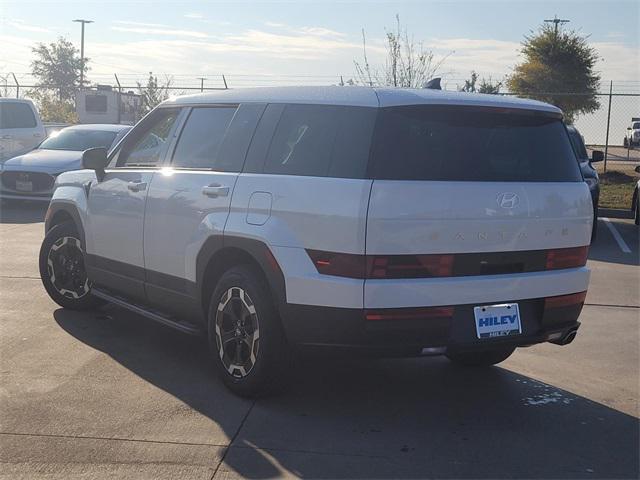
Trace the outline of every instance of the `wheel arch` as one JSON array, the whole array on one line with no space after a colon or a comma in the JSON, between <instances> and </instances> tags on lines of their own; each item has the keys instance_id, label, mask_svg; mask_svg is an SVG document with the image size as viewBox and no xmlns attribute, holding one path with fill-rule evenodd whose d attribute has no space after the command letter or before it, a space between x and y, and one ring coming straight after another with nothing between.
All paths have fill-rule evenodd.
<instances>
[{"instance_id":1,"label":"wheel arch","mask_svg":"<svg viewBox=\"0 0 640 480\"><path fill-rule=\"evenodd\" d=\"M45 234L49 232L55 226L68 221L72 221L75 225L83 245L86 249L85 235L81 217L77 209L71 205L65 204L60 204L52 203L47 211L45 219Z\"/></svg>"},{"instance_id":2,"label":"wheel arch","mask_svg":"<svg viewBox=\"0 0 640 480\"><path fill-rule=\"evenodd\" d=\"M232 236L213 236L206 241L198 254L196 262L196 277L198 292L198 300L206 319L209 297L224 272L236 265L247 264L251 265L259 271L268 286L275 306L279 311L281 306L286 300L285 282L283 274L272 252L264 242L258 240Z\"/></svg>"}]
</instances>

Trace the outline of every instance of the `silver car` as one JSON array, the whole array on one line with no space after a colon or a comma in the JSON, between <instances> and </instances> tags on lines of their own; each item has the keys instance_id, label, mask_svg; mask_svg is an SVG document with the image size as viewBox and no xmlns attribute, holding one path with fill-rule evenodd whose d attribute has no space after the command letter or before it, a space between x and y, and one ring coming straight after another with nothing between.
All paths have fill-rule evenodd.
<instances>
[{"instance_id":1,"label":"silver car","mask_svg":"<svg viewBox=\"0 0 640 480\"><path fill-rule=\"evenodd\" d=\"M7 160L0 168L0 199L17 199L41 201L50 201L56 176L63 172L80 169L83 150L96 147L104 147L109 149L117 144L132 126L107 124L94 124L67 127L53 134L45 140L35 149L25 154Z\"/></svg>"}]
</instances>

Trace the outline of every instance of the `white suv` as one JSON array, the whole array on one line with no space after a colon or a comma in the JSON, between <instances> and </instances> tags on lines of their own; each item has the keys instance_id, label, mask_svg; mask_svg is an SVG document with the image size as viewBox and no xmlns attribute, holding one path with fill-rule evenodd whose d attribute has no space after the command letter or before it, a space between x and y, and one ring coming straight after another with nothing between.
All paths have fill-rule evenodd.
<instances>
[{"instance_id":1,"label":"white suv","mask_svg":"<svg viewBox=\"0 0 640 480\"><path fill-rule=\"evenodd\" d=\"M46 218L46 237L41 248L40 267L43 284L56 303L71 309L89 308L106 300L184 332L207 335L215 363L225 383L238 394L255 395L270 390L285 378L296 348L323 347L398 355L443 354L461 365L492 365L505 359L518 347L543 342L566 344L574 339L589 280L586 264L593 212L589 190L582 177L559 109L543 103L496 96L421 90L376 89L360 87L302 87L233 90L177 98L163 103L133 128L107 158L105 149L86 150L83 160L86 170L60 174Z\"/></svg>"},{"instance_id":2,"label":"white suv","mask_svg":"<svg viewBox=\"0 0 640 480\"><path fill-rule=\"evenodd\" d=\"M36 147L46 136L45 128L35 107L32 101L24 99L0 98L0 163L12 157L26 153Z\"/></svg>"}]
</instances>

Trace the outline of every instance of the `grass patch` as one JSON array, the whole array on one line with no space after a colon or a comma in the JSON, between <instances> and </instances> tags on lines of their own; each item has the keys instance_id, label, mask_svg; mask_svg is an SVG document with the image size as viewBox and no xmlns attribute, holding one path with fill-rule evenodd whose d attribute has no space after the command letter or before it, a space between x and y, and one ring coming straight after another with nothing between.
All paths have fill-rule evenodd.
<instances>
[{"instance_id":1,"label":"grass patch","mask_svg":"<svg viewBox=\"0 0 640 480\"><path fill-rule=\"evenodd\" d=\"M639 177L633 170L627 170L625 167L624 171L608 169L607 173L600 173L600 198L599 205L604 208L630 209L634 189Z\"/></svg>"}]
</instances>

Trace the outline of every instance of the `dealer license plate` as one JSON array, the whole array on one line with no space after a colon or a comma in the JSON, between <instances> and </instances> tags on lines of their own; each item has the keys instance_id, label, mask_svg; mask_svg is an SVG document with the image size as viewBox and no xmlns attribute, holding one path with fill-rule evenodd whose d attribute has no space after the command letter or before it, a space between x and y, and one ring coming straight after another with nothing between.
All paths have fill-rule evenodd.
<instances>
[{"instance_id":1,"label":"dealer license plate","mask_svg":"<svg viewBox=\"0 0 640 480\"><path fill-rule=\"evenodd\" d=\"M481 339L518 335L522 333L518 304L516 303L480 306L474 307L474 312L477 337Z\"/></svg>"}]
</instances>

